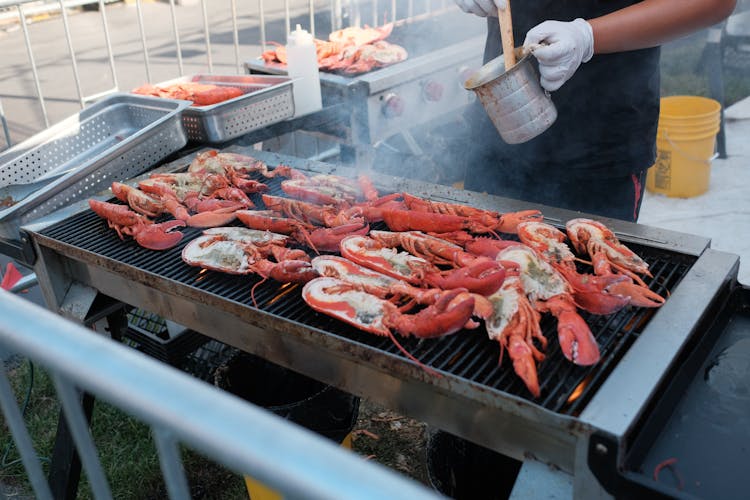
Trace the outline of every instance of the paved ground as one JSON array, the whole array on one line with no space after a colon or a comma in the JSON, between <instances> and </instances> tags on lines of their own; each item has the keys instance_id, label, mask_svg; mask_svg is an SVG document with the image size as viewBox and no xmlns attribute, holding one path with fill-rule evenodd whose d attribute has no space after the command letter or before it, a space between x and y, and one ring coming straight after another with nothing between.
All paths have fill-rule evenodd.
<instances>
[{"instance_id":1,"label":"paved ground","mask_svg":"<svg viewBox=\"0 0 750 500\"><path fill-rule=\"evenodd\" d=\"M750 97L726 109L727 159L713 159L708 191L704 194L690 198L674 198L647 192L642 207L639 223L704 236L712 239L711 248L740 255L740 282L750 285L750 197L747 190L750 184L750 102Z\"/></svg>"}]
</instances>

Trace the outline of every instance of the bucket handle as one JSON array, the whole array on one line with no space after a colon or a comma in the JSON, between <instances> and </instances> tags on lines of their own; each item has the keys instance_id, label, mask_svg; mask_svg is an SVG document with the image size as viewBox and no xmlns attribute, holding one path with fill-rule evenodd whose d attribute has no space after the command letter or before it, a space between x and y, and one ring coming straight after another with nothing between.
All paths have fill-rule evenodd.
<instances>
[{"instance_id":1,"label":"bucket handle","mask_svg":"<svg viewBox=\"0 0 750 500\"><path fill-rule=\"evenodd\" d=\"M719 153L715 152L712 156L707 159L699 158L692 155L681 148L676 144L670 138L667 130L664 130L664 135L667 141L673 149L684 157L691 161L698 163L703 163L709 166L711 165L711 162L719 157Z\"/></svg>"}]
</instances>

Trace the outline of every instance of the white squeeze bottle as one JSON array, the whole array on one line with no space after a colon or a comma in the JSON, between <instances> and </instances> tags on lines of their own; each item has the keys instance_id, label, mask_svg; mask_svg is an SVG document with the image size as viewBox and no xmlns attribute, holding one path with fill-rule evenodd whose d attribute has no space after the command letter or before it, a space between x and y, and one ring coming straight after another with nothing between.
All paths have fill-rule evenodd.
<instances>
[{"instance_id":1,"label":"white squeeze bottle","mask_svg":"<svg viewBox=\"0 0 750 500\"><path fill-rule=\"evenodd\" d=\"M295 79L292 83L296 117L320 110L322 106L318 65L316 51L312 35L297 24L296 29L289 34L286 45L288 74L290 78Z\"/></svg>"}]
</instances>

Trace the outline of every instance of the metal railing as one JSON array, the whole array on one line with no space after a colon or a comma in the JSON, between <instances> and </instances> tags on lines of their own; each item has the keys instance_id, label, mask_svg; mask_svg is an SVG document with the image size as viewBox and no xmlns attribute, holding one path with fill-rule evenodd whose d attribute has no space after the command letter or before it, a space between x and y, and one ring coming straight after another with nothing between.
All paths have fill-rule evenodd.
<instances>
[{"instance_id":1,"label":"metal railing","mask_svg":"<svg viewBox=\"0 0 750 500\"><path fill-rule=\"evenodd\" d=\"M49 127L50 119L40 79L39 70L27 25L28 17L42 11L58 13L62 21L69 59L76 91L76 99L81 107L110 93L120 91L117 66L118 62L113 50L113 44L105 7L113 0L59 0L41 5L33 0L0 0L0 9L15 9L28 57L28 63L33 81L33 89L45 126ZM262 52L267 49L267 27L269 22L283 20L287 35L291 28L293 18L307 17L310 30L316 36L316 16L327 11L330 15L330 27L333 31L347 26L380 25L384 22L410 19L455 6L448 0L410 0L406 1L386 0L286 0L282 2L267 0L239 0L245 8L249 4L257 7L257 20L259 32L258 44ZM68 9L86 4L98 4L111 82L111 87L86 95L81 84L82 78L79 68L68 17ZM149 83L157 83L152 81L152 65L141 0L135 0L138 30L145 73ZM183 51L177 12L176 0L169 0L171 28L174 46L176 50L175 60L177 76L184 75ZM212 32L207 13L208 0L200 0L206 70L212 74L214 70L214 59L211 41ZM228 0L230 4L232 47L237 74L243 71L240 49L238 14L238 0ZM0 99L0 118L7 148L12 145L8 123Z\"/></svg>"},{"instance_id":2,"label":"metal railing","mask_svg":"<svg viewBox=\"0 0 750 500\"><path fill-rule=\"evenodd\" d=\"M426 487L349 452L313 433L146 356L7 292L0 291L0 345L41 365L51 374L60 402L95 498L104 499L113 498L76 390L83 390L117 407L150 426L155 440L163 475L170 498L183 499L190 496L178 446L185 445L239 473L247 473L290 498L340 498L344 499L387 498L430 499L439 497ZM0 403L37 499L52 497L4 368L0 376Z\"/></svg>"}]
</instances>

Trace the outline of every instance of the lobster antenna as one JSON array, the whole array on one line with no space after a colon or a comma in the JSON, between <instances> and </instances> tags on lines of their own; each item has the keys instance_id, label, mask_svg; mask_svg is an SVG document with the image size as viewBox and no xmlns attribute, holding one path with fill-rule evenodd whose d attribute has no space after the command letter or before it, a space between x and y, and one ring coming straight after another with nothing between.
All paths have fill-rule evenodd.
<instances>
[{"instance_id":1,"label":"lobster antenna","mask_svg":"<svg viewBox=\"0 0 750 500\"><path fill-rule=\"evenodd\" d=\"M392 332L388 331L388 335L396 347L409 359L413 361L424 370L432 375L433 375L439 378L443 376L440 373L429 367L423 363L410 353L399 343L395 337Z\"/></svg>"}]
</instances>

